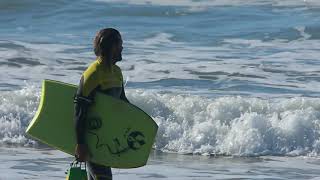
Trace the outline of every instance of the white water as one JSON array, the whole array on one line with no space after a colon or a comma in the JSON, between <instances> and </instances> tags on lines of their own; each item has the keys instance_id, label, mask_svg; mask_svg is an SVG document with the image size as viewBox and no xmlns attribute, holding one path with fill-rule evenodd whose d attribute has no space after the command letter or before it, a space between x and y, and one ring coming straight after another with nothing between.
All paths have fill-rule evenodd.
<instances>
[{"instance_id":1,"label":"white water","mask_svg":"<svg viewBox=\"0 0 320 180\"><path fill-rule=\"evenodd\" d=\"M192 154L213 155L233 155L246 156L269 155L290 155L295 156L300 155L317 156L320 151L320 101L316 98L310 98L302 97L277 99L263 99L250 97L230 96L211 98L185 94L185 95L170 93L160 93L156 91L151 91L128 89L127 94L130 101L144 110L154 118L159 126L158 133L154 148L164 151ZM37 143L27 137L24 132L29 122L32 118L37 108L39 100L39 89L31 85L27 85L27 88L20 90L0 93L1 101L0 144L5 145L32 146L37 147Z\"/></svg>"}]
</instances>

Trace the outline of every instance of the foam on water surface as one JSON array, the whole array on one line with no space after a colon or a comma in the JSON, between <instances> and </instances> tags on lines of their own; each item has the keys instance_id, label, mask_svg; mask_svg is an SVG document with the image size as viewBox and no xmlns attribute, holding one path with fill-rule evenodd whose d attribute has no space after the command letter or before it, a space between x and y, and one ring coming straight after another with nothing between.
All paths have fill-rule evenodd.
<instances>
[{"instance_id":1,"label":"foam on water surface","mask_svg":"<svg viewBox=\"0 0 320 180\"><path fill-rule=\"evenodd\" d=\"M320 104L317 98L305 98L307 97L265 99L250 97L232 96L209 98L188 94L165 93L156 91L150 91L135 89L128 89L127 94L130 101L144 110L153 117L159 126L158 134L154 147L159 150L167 152L173 152L185 154L220 155L251 156L269 155L294 156L317 156L320 151ZM38 105L40 93L38 88L29 84L25 89L7 92L0 92L1 101L0 105L1 109L0 142L1 146L14 145L39 147L36 142L28 138L25 134L25 130L34 115Z\"/></svg>"}]
</instances>

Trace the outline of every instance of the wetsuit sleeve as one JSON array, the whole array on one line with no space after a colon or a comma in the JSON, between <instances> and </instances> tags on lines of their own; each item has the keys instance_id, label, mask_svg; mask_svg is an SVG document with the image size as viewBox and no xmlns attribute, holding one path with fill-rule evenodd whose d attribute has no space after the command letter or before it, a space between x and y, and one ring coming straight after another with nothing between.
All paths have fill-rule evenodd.
<instances>
[{"instance_id":1,"label":"wetsuit sleeve","mask_svg":"<svg viewBox=\"0 0 320 180\"><path fill-rule=\"evenodd\" d=\"M76 135L76 140L78 144L84 144L85 142L85 130L86 125L85 121L87 116L89 106L93 103L94 96L95 92L95 90L98 86L98 76L97 78L95 74L83 74L81 78L77 92L75 96L74 102L74 106L75 110L74 119Z\"/></svg>"}]
</instances>

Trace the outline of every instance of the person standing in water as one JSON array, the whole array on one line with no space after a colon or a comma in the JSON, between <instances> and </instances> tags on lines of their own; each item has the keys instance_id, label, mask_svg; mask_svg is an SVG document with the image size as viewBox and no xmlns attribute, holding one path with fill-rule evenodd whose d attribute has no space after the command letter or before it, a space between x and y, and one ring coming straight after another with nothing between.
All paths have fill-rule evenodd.
<instances>
[{"instance_id":1,"label":"person standing in water","mask_svg":"<svg viewBox=\"0 0 320 180\"><path fill-rule=\"evenodd\" d=\"M85 138L86 130L86 118L89 106L92 104L96 92L101 92L114 97L125 101L129 103L128 99L126 97L123 84L123 78L121 70L116 64L117 62L122 60L122 39L120 33L116 29L110 28L99 30L94 40L94 51L97 58L84 72L81 77L79 86L74 100L75 106L75 111L74 118L77 144L75 150L75 156L78 162L87 162L88 180L112 180L112 174L111 169L112 168L90 162L89 151Z\"/></svg>"}]
</instances>

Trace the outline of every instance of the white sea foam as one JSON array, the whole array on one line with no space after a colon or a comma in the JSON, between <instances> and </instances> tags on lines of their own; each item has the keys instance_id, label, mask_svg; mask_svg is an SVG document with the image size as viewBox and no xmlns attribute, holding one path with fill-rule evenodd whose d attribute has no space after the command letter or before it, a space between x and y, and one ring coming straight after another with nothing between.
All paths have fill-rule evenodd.
<instances>
[{"instance_id":1,"label":"white sea foam","mask_svg":"<svg viewBox=\"0 0 320 180\"><path fill-rule=\"evenodd\" d=\"M222 97L213 99L209 99L197 96L166 94L158 94L136 90L129 93L130 100L152 115L155 119L159 126L159 130L155 147L163 151L171 151L181 153L211 154L236 155L318 155L319 151L320 123L320 104L318 99L306 98L274 99L266 100L255 98L233 97Z\"/></svg>"},{"instance_id":2,"label":"white sea foam","mask_svg":"<svg viewBox=\"0 0 320 180\"><path fill-rule=\"evenodd\" d=\"M38 103L39 99L39 93L38 88L32 85L28 85L27 87L20 90L14 91L0 92L0 145L36 145L36 142L32 140L27 138L25 134L25 129L29 123L37 108Z\"/></svg>"},{"instance_id":3,"label":"white sea foam","mask_svg":"<svg viewBox=\"0 0 320 180\"><path fill-rule=\"evenodd\" d=\"M262 155L310 155L315 156L320 153L320 104L318 98L304 98L300 97L284 99L279 98L271 99L247 98L249 97L234 96L214 98L207 98L193 95L170 93L161 93L154 91L128 89L127 94L130 101L144 110L153 117L159 126L158 133L155 144L155 148L160 150L181 153L188 153L208 155L212 154L249 156ZM38 105L39 97L39 89L29 84L26 88L18 91L0 92L1 101L0 132L0 145L16 145L33 146L38 144L34 141L29 139L24 132L28 124L34 115Z\"/></svg>"}]
</instances>

